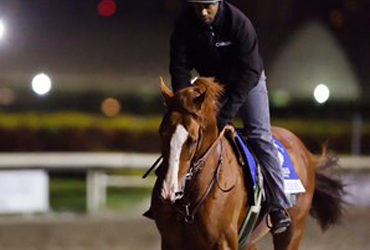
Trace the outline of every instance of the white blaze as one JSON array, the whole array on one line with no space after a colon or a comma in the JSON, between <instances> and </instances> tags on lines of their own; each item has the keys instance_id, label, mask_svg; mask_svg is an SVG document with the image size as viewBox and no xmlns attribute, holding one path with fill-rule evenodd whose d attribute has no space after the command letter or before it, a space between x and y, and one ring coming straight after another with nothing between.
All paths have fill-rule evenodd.
<instances>
[{"instance_id":1,"label":"white blaze","mask_svg":"<svg viewBox=\"0 0 370 250\"><path fill-rule=\"evenodd\" d=\"M182 149L184 143L188 137L188 133L186 129L180 124L176 128L175 132L172 136L170 143L170 152L168 166L168 170L164 181L162 190L161 195L166 200L170 199L173 203L176 198L175 193L179 191L178 188L178 176L179 170L180 156Z\"/></svg>"}]
</instances>

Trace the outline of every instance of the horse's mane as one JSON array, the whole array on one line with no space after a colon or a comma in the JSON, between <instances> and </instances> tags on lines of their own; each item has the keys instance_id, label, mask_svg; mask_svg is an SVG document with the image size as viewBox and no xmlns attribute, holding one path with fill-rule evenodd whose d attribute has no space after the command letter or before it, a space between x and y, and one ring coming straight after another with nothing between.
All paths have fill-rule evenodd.
<instances>
[{"instance_id":1,"label":"horse's mane","mask_svg":"<svg viewBox=\"0 0 370 250\"><path fill-rule=\"evenodd\" d=\"M194 83L194 84L177 92L175 96L177 105L191 113L197 114L197 115L201 114L214 115L218 111L219 105L218 99L223 93L223 87L215 82L214 78L199 77Z\"/></svg>"}]
</instances>

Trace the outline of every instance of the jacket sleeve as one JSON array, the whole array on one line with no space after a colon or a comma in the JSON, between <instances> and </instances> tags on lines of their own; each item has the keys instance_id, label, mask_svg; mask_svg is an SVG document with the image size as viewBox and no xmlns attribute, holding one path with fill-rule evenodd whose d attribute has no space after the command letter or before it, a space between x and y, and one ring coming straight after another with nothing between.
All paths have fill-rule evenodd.
<instances>
[{"instance_id":1,"label":"jacket sleeve","mask_svg":"<svg viewBox=\"0 0 370 250\"><path fill-rule=\"evenodd\" d=\"M254 28L249 19L246 19L237 26L235 37L235 46L236 44L238 58L236 58L238 67L236 74L235 82L228 83L228 87L224 97L223 104L218 115L218 127L223 128L237 113L241 106L244 102L250 90L257 85L263 70L263 65L262 60L259 54L257 36Z\"/></svg>"},{"instance_id":2,"label":"jacket sleeve","mask_svg":"<svg viewBox=\"0 0 370 250\"><path fill-rule=\"evenodd\" d=\"M182 24L178 23L175 28L172 34L170 41L170 70L172 86L173 91L175 92L181 89L190 85L191 77L191 73L192 67L189 60L187 44L185 39L187 34L186 30Z\"/></svg>"}]
</instances>

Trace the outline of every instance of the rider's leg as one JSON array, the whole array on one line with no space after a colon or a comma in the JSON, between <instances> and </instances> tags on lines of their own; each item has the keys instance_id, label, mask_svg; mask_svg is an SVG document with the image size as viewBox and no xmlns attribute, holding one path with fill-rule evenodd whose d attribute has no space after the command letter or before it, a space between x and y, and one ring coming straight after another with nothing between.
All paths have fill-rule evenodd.
<instances>
[{"instance_id":1,"label":"rider's leg","mask_svg":"<svg viewBox=\"0 0 370 250\"><path fill-rule=\"evenodd\" d=\"M292 206L290 201L284 193L284 182L282 172L282 168L279 161L277 148L274 146L271 131L269 107L269 104L266 85L266 78L263 72L257 86L250 91L245 102L242 106L240 110L244 125L245 132L250 143L261 164L262 169L265 181L269 186L267 191L269 196L272 209L270 214L273 222L273 228L272 232L284 231L291 223L289 216L284 210Z\"/></svg>"}]
</instances>

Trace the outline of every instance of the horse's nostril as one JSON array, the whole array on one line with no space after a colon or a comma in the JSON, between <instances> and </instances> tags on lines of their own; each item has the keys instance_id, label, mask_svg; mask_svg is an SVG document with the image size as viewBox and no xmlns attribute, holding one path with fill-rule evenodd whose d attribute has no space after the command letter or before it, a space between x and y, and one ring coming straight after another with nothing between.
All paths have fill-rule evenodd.
<instances>
[{"instance_id":1,"label":"horse's nostril","mask_svg":"<svg viewBox=\"0 0 370 250\"><path fill-rule=\"evenodd\" d=\"M175 195L178 199L179 196L181 198L182 197L184 193L181 191L177 192L176 191Z\"/></svg>"}]
</instances>

